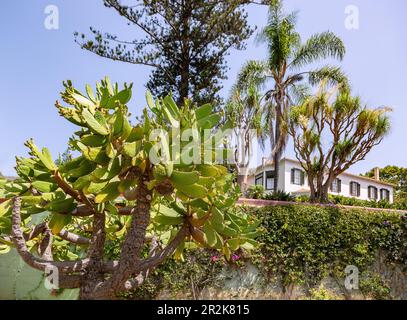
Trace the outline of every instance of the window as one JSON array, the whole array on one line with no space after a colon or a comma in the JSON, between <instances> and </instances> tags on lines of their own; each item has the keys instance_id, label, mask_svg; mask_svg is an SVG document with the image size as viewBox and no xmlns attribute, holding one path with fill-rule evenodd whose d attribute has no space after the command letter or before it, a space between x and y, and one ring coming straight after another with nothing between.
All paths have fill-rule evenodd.
<instances>
[{"instance_id":1,"label":"window","mask_svg":"<svg viewBox=\"0 0 407 320\"><path fill-rule=\"evenodd\" d=\"M341 191L341 180L339 178L335 178L337 179L334 179L331 185L331 187L330 187L332 192L340 193Z\"/></svg>"},{"instance_id":2,"label":"window","mask_svg":"<svg viewBox=\"0 0 407 320\"><path fill-rule=\"evenodd\" d=\"M360 195L360 184L357 182L352 181L351 183L350 181L350 192L351 196L359 197Z\"/></svg>"},{"instance_id":3,"label":"window","mask_svg":"<svg viewBox=\"0 0 407 320\"><path fill-rule=\"evenodd\" d=\"M375 200L375 202L378 198L378 190L377 188L373 186L369 186L368 189L368 198L371 200Z\"/></svg>"},{"instance_id":4,"label":"window","mask_svg":"<svg viewBox=\"0 0 407 320\"><path fill-rule=\"evenodd\" d=\"M255 178L255 185L259 185L263 186L263 173L258 174Z\"/></svg>"},{"instance_id":5,"label":"window","mask_svg":"<svg viewBox=\"0 0 407 320\"><path fill-rule=\"evenodd\" d=\"M273 171L266 171L266 187L265 185L266 190L270 190L274 189L274 178L275 172Z\"/></svg>"},{"instance_id":6,"label":"window","mask_svg":"<svg viewBox=\"0 0 407 320\"><path fill-rule=\"evenodd\" d=\"M294 168L292 169L291 170L291 183L297 185L304 185L304 173L303 171L299 169Z\"/></svg>"},{"instance_id":7,"label":"window","mask_svg":"<svg viewBox=\"0 0 407 320\"><path fill-rule=\"evenodd\" d=\"M390 191L387 189L383 189L385 188L381 189L380 190L380 198L381 200L385 200L389 202L390 200Z\"/></svg>"}]
</instances>

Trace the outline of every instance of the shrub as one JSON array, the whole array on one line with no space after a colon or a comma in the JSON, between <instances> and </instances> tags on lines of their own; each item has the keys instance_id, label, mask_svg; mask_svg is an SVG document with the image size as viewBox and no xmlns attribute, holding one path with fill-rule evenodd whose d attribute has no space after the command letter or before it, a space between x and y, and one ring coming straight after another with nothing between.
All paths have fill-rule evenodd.
<instances>
[{"instance_id":1,"label":"shrub","mask_svg":"<svg viewBox=\"0 0 407 320\"><path fill-rule=\"evenodd\" d=\"M378 300L386 300L390 298L390 288L378 273L369 274L371 273L367 273L367 275L360 280L360 290L363 294L366 297Z\"/></svg>"},{"instance_id":2,"label":"shrub","mask_svg":"<svg viewBox=\"0 0 407 320\"><path fill-rule=\"evenodd\" d=\"M306 202L310 202L310 196L308 195L302 195L295 197L295 201L298 202L302 202L302 203Z\"/></svg>"},{"instance_id":3,"label":"shrub","mask_svg":"<svg viewBox=\"0 0 407 320\"><path fill-rule=\"evenodd\" d=\"M268 194L265 194L264 197L265 200L269 200L284 201L294 201L295 198L289 193L287 193L283 191L277 190L279 191Z\"/></svg>"},{"instance_id":4,"label":"shrub","mask_svg":"<svg viewBox=\"0 0 407 320\"><path fill-rule=\"evenodd\" d=\"M377 251L381 249L387 252L387 258L392 262L396 262L403 266L407 266L407 240L406 219L398 214L390 212L369 212L359 209L346 209L298 205L267 207L253 209L261 219L261 225L267 230L258 238L262 245L252 257L254 263L259 266L266 276L274 275L281 276L284 285L306 283L312 286L317 285L325 276L344 277L344 268L348 265L356 265L361 272L367 269L375 259Z\"/></svg>"},{"instance_id":5,"label":"shrub","mask_svg":"<svg viewBox=\"0 0 407 320\"><path fill-rule=\"evenodd\" d=\"M251 199L263 199L265 195L264 187L260 185L252 185L248 188L247 193L247 197Z\"/></svg>"}]
</instances>

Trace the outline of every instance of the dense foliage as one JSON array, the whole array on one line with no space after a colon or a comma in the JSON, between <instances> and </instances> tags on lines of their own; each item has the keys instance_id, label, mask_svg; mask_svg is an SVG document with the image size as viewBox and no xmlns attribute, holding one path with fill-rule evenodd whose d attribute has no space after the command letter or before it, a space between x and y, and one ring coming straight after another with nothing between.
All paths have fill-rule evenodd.
<instances>
[{"instance_id":1,"label":"dense foliage","mask_svg":"<svg viewBox=\"0 0 407 320\"><path fill-rule=\"evenodd\" d=\"M267 207L256 209L256 213L262 220L262 225L267 231L262 234L259 239L262 245L257 254L258 265L267 274L281 276L284 284L288 285L292 283L314 285L328 275L338 278L343 278L346 265L355 265L359 270L363 274L373 262L379 250L386 252L389 264L396 263L403 266L405 274L407 270L407 216L383 211L369 212L361 210L317 207L311 206L293 205L291 206Z\"/></svg>"},{"instance_id":2,"label":"dense foliage","mask_svg":"<svg viewBox=\"0 0 407 320\"><path fill-rule=\"evenodd\" d=\"M184 261L169 260L155 270L148 280L138 291L130 293L125 297L138 299L153 298L162 295L171 297L194 298L205 286L222 290L220 275L221 270L240 269L245 273L245 264L251 263L257 266L267 281L278 281L287 291L294 285L302 285L309 289L308 294L309 299L335 299L339 297L319 286L322 279L329 276L336 280L342 292L346 293L343 284L345 274L344 269L348 264L358 267L360 274L360 291L366 298L383 299L390 299L390 286L383 277L370 268L380 251L385 255L387 265L396 265L403 268L402 272L407 276L407 217L399 214L380 211L373 212L356 209L327 208L298 205L256 208L245 207L235 209L260 218L263 231L258 240L263 244L250 253L238 251L234 259L227 262L214 251L188 250Z\"/></svg>"},{"instance_id":3,"label":"dense foliage","mask_svg":"<svg viewBox=\"0 0 407 320\"><path fill-rule=\"evenodd\" d=\"M253 29L248 25L247 14L243 8L252 1L246 0L230 0L226 1L212 0L158 1L154 0L142 1L131 1L125 4L117 0L103 0L104 5L119 14L128 25L141 32L143 36L138 39L128 41L114 34L107 32L103 32L91 27L92 35L88 37L83 34L76 34L76 40L82 48L103 57L118 61L148 66L153 69L147 86L155 96L164 96L172 92L178 103L183 103L184 98L190 98L199 103L212 102L219 98L218 93L222 86L221 81L225 79L228 67L225 63L225 58L231 49L243 49L245 40L252 34Z\"/></svg>"},{"instance_id":4,"label":"dense foliage","mask_svg":"<svg viewBox=\"0 0 407 320\"><path fill-rule=\"evenodd\" d=\"M143 109L143 119L132 122L126 106L132 95L132 85L126 85L121 89L107 78L96 85L96 92L88 84L85 94L75 89L70 81L65 83L65 91L60 94L67 105L55 104L61 116L79 127L70 139L69 144L76 157L65 157L54 162L48 148L38 149L32 139L26 142L30 157L17 157L16 171L19 177L13 181L0 180L0 191L6 199L0 206L0 232L2 248L15 247L27 264L41 271L56 268L59 274L59 286L63 288L80 288L82 299L111 298L119 293L139 286L150 271L172 254L182 259L184 249L198 246L216 249L230 259L234 251L241 247L254 248L257 224L254 218L227 211L237 199L238 193L234 192L233 177L219 161L223 162L223 148L219 159L217 150L223 143L222 131L215 137L214 127L218 126L221 115L214 112L212 105L207 104L195 109L191 108L192 102L188 100L179 107L170 96L154 101L150 92L146 94L148 108ZM120 239L120 255L117 261L106 261L105 257L108 241ZM141 255L148 241L150 249L147 256ZM76 250L77 245L86 247L79 256ZM52 212L44 215L38 222L38 214ZM31 249L37 249L39 256L33 254Z\"/></svg>"}]
</instances>

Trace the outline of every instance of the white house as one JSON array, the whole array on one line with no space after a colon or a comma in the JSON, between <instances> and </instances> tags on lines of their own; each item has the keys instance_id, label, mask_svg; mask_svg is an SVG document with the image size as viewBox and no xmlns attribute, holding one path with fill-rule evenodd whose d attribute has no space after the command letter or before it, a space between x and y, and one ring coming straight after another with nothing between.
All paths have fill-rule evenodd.
<instances>
[{"instance_id":1,"label":"white house","mask_svg":"<svg viewBox=\"0 0 407 320\"><path fill-rule=\"evenodd\" d=\"M386 200L392 203L393 199L394 185L379 180L379 169L375 168L375 178L364 177L345 172L339 175L330 188L330 193L347 197L354 197L363 200ZM305 173L298 161L286 158L280 160L279 180L278 185L279 190L296 195L309 194L310 190ZM272 161L267 159L263 159L263 163L251 172L247 178L247 185L262 185L267 192L272 192L274 184L274 166Z\"/></svg>"}]
</instances>

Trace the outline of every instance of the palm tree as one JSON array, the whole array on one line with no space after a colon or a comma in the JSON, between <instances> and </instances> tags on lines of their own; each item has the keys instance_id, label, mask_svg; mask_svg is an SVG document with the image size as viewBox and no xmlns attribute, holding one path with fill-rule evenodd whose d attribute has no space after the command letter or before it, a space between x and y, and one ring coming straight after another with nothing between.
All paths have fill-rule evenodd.
<instances>
[{"instance_id":1,"label":"palm tree","mask_svg":"<svg viewBox=\"0 0 407 320\"><path fill-rule=\"evenodd\" d=\"M243 193L246 193L246 187L247 171L252 153L252 143L254 138L257 138L263 148L267 130L264 130L262 101L261 88L262 90L263 77L258 77L258 73L252 71L256 70L260 71L265 67L255 61L249 61L241 70L238 76L237 81L232 88L230 96L226 104L225 113L227 119L231 122L235 132L235 136L241 138L236 141L235 155L236 167L238 175L238 183Z\"/></svg>"},{"instance_id":2,"label":"palm tree","mask_svg":"<svg viewBox=\"0 0 407 320\"><path fill-rule=\"evenodd\" d=\"M328 65L311 70L306 67L323 59L332 58L342 60L345 54L345 47L341 39L332 32L328 31L313 35L303 43L299 34L295 29L297 16L296 12L284 14L282 0L272 0L269 9L268 23L259 35L259 40L267 44L268 48L268 61L248 64L257 66L246 71L258 80L258 84L270 84L269 88L265 93L264 115L268 123L268 134L271 146L271 155L275 168L274 190L278 191L279 162L288 140L288 116L289 110L296 100L302 98L307 95L308 84L312 86L317 84L324 79L328 80L330 84L339 84L347 86L347 79L339 67Z\"/></svg>"}]
</instances>

